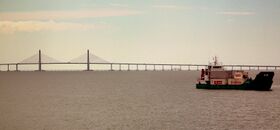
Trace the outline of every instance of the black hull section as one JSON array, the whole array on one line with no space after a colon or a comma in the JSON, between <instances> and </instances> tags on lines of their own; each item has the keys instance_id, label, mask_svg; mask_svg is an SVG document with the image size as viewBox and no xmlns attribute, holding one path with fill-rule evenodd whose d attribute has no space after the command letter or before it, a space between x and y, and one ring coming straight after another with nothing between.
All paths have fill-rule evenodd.
<instances>
[{"instance_id":1,"label":"black hull section","mask_svg":"<svg viewBox=\"0 0 280 130\"><path fill-rule=\"evenodd\" d=\"M248 89L259 90L265 91L270 90L273 83L274 72L260 72L252 82L248 85Z\"/></svg>"},{"instance_id":2,"label":"black hull section","mask_svg":"<svg viewBox=\"0 0 280 130\"><path fill-rule=\"evenodd\" d=\"M260 72L256 77L254 80L247 80L244 84L240 85L219 85L201 84L196 84L196 88L199 89L229 89L246 90L252 90L267 91L271 90L272 84L273 82L274 72Z\"/></svg>"}]
</instances>

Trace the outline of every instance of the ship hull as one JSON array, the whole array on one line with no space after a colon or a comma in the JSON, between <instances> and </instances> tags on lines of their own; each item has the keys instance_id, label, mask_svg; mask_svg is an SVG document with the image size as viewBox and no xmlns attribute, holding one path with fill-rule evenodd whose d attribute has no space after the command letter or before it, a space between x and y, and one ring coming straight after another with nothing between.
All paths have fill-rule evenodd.
<instances>
[{"instance_id":1,"label":"ship hull","mask_svg":"<svg viewBox=\"0 0 280 130\"><path fill-rule=\"evenodd\" d=\"M244 84L240 85L217 85L203 84L196 84L196 88L199 89L232 89L241 90L245 90L249 88L246 86L249 86Z\"/></svg>"},{"instance_id":2,"label":"ship hull","mask_svg":"<svg viewBox=\"0 0 280 130\"><path fill-rule=\"evenodd\" d=\"M267 91L271 90L272 84L273 82L274 72L260 72L256 77L254 80L247 80L244 84L238 85L219 85L203 84L199 84L201 83L196 84L196 88L199 89L228 89L245 90L254 90Z\"/></svg>"}]
</instances>

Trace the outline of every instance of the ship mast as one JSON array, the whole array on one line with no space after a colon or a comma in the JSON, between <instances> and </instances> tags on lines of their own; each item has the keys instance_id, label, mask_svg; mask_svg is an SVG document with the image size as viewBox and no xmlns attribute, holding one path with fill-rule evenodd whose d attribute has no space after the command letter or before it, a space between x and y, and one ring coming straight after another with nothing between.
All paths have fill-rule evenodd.
<instances>
[{"instance_id":1,"label":"ship mast","mask_svg":"<svg viewBox=\"0 0 280 130\"><path fill-rule=\"evenodd\" d=\"M214 66L217 66L218 64L218 60L216 55L214 58Z\"/></svg>"}]
</instances>

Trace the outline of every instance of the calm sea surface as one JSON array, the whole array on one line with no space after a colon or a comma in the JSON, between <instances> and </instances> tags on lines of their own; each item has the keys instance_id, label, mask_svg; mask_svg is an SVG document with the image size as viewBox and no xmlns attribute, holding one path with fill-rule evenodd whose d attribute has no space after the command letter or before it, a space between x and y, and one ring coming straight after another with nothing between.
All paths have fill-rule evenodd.
<instances>
[{"instance_id":1,"label":"calm sea surface","mask_svg":"<svg viewBox=\"0 0 280 130\"><path fill-rule=\"evenodd\" d=\"M192 129L190 130L211 129L217 130L224 129L245 129L249 130L262 129L268 130L276 129L280 129L280 93L279 72L277 72L274 80L273 91L259 91L223 90L201 90L195 89L195 82L200 73L196 71L172 72L168 71L162 72L146 72L0 72L0 130L20 130L24 129L33 130L43 129L47 130L78 129L115 130L179 130ZM252 72L252 77L253 75L257 72Z\"/></svg>"}]
</instances>

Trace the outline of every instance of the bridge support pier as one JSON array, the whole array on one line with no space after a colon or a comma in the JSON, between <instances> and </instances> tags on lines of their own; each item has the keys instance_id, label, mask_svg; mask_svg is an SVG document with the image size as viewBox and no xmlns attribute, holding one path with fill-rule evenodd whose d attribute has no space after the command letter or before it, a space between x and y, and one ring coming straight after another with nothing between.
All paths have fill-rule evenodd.
<instances>
[{"instance_id":1,"label":"bridge support pier","mask_svg":"<svg viewBox=\"0 0 280 130\"><path fill-rule=\"evenodd\" d=\"M87 50L87 71L90 71L90 57L89 50Z\"/></svg>"},{"instance_id":2,"label":"bridge support pier","mask_svg":"<svg viewBox=\"0 0 280 130\"><path fill-rule=\"evenodd\" d=\"M18 64L16 64L16 71L18 71Z\"/></svg>"},{"instance_id":3,"label":"bridge support pier","mask_svg":"<svg viewBox=\"0 0 280 130\"><path fill-rule=\"evenodd\" d=\"M147 71L147 65L145 63L145 71Z\"/></svg>"},{"instance_id":4,"label":"bridge support pier","mask_svg":"<svg viewBox=\"0 0 280 130\"><path fill-rule=\"evenodd\" d=\"M42 67L41 54L41 50L39 50L39 60L38 67L38 71L42 71Z\"/></svg>"}]
</instances>

